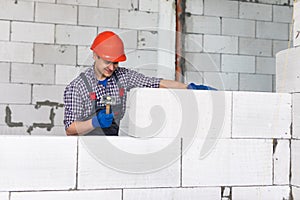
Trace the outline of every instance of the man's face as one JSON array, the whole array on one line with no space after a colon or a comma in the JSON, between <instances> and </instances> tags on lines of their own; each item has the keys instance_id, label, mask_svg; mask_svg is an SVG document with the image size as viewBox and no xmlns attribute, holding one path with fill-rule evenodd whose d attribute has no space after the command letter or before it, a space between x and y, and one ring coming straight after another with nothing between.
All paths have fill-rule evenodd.
<instances>
[{"instance_id":1,"label":"man's face","mask_svg":"<svg viewBox=\"0 0 300 200\"><path fill-rule=\"evenodd\" d=\"M95 69L96 75L99 80L104 80L106 78L110 77L117 68L118 66L118 62L112 62L105 60L104 60L95 53L93 53L93 58L95 61Z\"/></svg>"}]
</instances>

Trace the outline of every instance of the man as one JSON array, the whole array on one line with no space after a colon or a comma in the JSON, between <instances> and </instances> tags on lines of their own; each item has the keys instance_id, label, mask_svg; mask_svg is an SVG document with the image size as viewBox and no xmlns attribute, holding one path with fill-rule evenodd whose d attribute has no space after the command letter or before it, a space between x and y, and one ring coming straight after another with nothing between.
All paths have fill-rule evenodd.
<instances>
[{"instance_id":1,"label":"man","mask_svg":"<svg viewBox=\"0 0 300 200\"><path fill-rule=\"evenodd\" d=\"M67 135L118 135L119 123L123 116L125 111L126 97L127 93L131 88L138 87L161 88L194 89L214 89L207 86L191 84L187 85L176 81L147 77L135 71L118 66L118 63L126 60L123 43L119 36L110 31L106 31L99 34L95 39L91 47L93 53L94 65L72 81L66 88L64 94L64 122ZM113 105L107 112L102 98L107 95L116 98L116 105Z\"/></svg>"}]
</instances>

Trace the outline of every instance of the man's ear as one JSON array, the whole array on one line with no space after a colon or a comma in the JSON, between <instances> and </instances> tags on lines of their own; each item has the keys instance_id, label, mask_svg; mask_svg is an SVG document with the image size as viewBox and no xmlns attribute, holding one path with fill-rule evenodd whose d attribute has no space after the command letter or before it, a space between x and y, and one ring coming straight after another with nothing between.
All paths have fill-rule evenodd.
<instances>
[{"instance_id":1,"label":"man's ear","mask_svg":"<svg viewBox=\"0 0 300 200\"><path fill-rule=\"evenodd\" d=\"M94 51L93 53L93 59L96 60L97 59L97 55Z\"/></svg>"}]
</instances>

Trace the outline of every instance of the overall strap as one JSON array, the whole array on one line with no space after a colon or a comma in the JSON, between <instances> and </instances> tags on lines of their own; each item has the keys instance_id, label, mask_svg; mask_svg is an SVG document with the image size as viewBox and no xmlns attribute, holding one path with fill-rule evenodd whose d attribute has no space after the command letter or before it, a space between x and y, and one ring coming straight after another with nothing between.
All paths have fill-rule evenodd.
<instances>
[{"instance_id":1,"label":"overall strap","mask_svg":"<svg viewBox=\"0 0 300 200\"><path fill-rule=\"evenodd\" d=\"M96 92L93 91L91 86L88 81L86 75L82 72L80 75L80 76L84 82L86 86L89 93L89 96L92 103L92 114L96 112L96 102L97 98L96 96Z\"/></svg>"}]
</instances>

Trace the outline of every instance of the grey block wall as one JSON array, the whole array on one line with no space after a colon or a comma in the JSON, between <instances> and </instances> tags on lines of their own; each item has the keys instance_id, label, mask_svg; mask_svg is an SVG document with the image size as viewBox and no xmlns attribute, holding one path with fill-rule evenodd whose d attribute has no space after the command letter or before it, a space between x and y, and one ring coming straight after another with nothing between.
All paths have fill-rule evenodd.
<instances>
[{"instance_id":1,"label":"grey block wall","mask_svg":"<svg viewBox=\"0 0 300 200\"><path fill-rule=\"evenodd\" d=\"M293 2L285 0L280 1L276 0L243 1L217 0L186 0L186 19L185 56L186 62L185 81L209 84L221 90L260 91L274 92L276 90L275 81L275 54L280 51L288 48L289 44L290 29L292 21ZM198 77L192 74L198 72ZM205 55L206 59L201 59Z\"/></svg>"}]
</instances>

